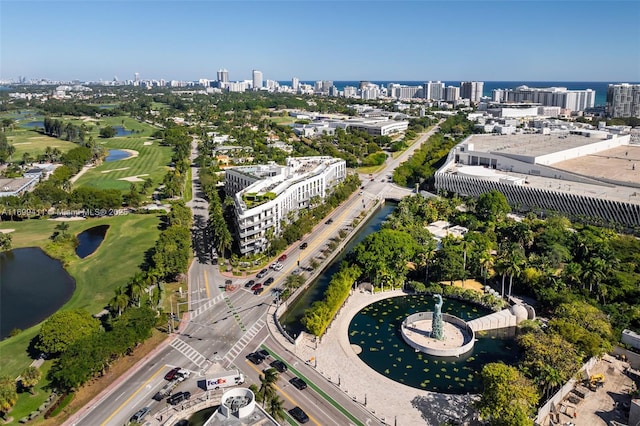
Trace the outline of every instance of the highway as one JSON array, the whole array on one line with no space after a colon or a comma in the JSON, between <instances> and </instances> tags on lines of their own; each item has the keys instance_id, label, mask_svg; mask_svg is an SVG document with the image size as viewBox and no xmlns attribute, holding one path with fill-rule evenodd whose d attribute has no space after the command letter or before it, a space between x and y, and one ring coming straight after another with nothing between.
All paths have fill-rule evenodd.
<instances>
[{"instance_id":1,"label":"highway","mask_svg":"<svg viewBox=\"0 0 640 426\"><path fill-rule=\"evenodd\" d=\"M145 418L144 424L157 425L182 409L182 404L172 408L166 401L156 401L151 398L165 385L164 375L172 368L178 366L192 371L190 378L179 384L173 391L191 391L192 399L204 393L202 379L219 371L234 369L240 370L247 378L246 386L252 383L260 384L259 375L276 356L288 364L290 370L282 374L277 384L278 393L284 401L285 411L298 405L310 416L310 424L321 425L371 424L378 421L368 410L318 373L315 369L286 350L269 333L266 314L270 304L275 303L274 289L281 286L289 274L299 266L307 268L312 258L319 258L328 241L353 222L362 212L371 210L378 200L386 198L401 198L413 191L389 183L388 177L397 166L408 158L437 128L424 135L397 159L389 159L385 167L371 179L362 175L363 187L330 214L333 224L320 223L303 240L309 245L302 251L299 243L289 247L282 271L270 270L268 276L275 280L261 295L255 295L243 285L255 276L239 278L223 276L211 257L211 249L206 226L209 206L199 187L198 169L193 167L192 180L194 199L188 203L194 214L193 236L194 260L188 272L188 302L177 305L177 313L182 319L179 329L141 363L108 387L102 395L95 399L64 424L69 425L124 425L135 412L145 406L150 408L151 414ZM261 347L267 348L273 355L260 365L255 365L246 360L246 355ZM310 387L301 391L288 383L294 372L305 378ZM230 280L238 286L235 291L225 292L225 281ZM192 161L197 155L197 140L192 144Z\"/></svg>"}]
</instances>

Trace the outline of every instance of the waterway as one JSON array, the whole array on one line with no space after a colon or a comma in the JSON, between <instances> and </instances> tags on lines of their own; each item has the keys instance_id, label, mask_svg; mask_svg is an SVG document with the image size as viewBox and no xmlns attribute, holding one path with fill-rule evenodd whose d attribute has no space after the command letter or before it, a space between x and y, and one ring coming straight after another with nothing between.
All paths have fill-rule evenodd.
<instances>
[{"instance_id":1,"label":"waterway","mask_svg":"<svg viewBox=\"0 0 640 426\"><path fill-rule=\"evenodd\" d=\"M290 336L295 338L304 328L300 322L306 310L310 307L312 303L323 298L325 290L326 290L334 273L338 272L340 264L347 254L359 243L370 234L379 230L382 224L393 211L397 207L397 203L386 202L360 229L350 241L345 248L317 278L313 281L305 292L295 300L280 319L281 323Z\"/></svg>"},{"instance_id":2,"label":"waterway","mask_svg":"<svg viewBox=\"0 0 640 426\"><path fill-rule=\"evenodd\" d=\"M86 230L77 235L78 245L76 248L76 253L80 258L84 258L94 253L104 240L107 231L110 225L101 225L99 226L93 227Z\"/></svg>"},{"instance_id":3,"label":"waterway","mask_svg":"<svg viewBox=\"0 0 640 426\"><path fill-rule=\"evenodd\" d=\"M6 252L0 253L0 339L4 339L15 329L24 330L40 322L54 313L70 299L75 289L75 281L64 269L60 261L50 258L38 247L16 249Z\"/></svg>"}]
</instances>

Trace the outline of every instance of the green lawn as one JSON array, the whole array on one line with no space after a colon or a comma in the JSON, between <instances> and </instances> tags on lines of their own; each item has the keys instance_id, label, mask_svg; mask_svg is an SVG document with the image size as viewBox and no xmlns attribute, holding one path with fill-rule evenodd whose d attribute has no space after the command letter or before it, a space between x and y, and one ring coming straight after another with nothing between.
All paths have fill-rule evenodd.
<instances>
[{"instance_id":1,"label":"green lawn","mask_svg":"<svg viewBox=\"0 0 640 426\"><path fill-rule=\"evenodd\" d=\"M92 314L101 312L113 295L114 289L127 283L128 279L138 271L144 260L145 252L153 247L160 232L158 228L160 217L154 214L131 215L99 218L82 221L69 221L69 233L77 233L94 226L105 224L110 225L105 240L95 253L84 259L80 259L75 256L66 269L76 279L76 289L71 299L62 309L84 308ZM35 326L14 337L0 341L0 375L9 374L16 377L31 361L26 351L30 339L38 333L40 326ZM1 222L0 228L12 228L16 230L10 234L13 238L12 242L13 248L36 246L44 247L58 222L44 219L40 220L33 219L20 222Z\"/></svg>"},{"instance_id":2,"label":"green lawn","mask_svg":"<svg viewBox=\"0 0 640 426\"><path fill-rule=\"evenodd\" d=\"M16 150L12 157L12 162L21 162L23 154L27 152L34 158L41 154L44 154L46 147L57 148L63 153L77 147L77 144L59 139L43 135L33 130L16 128L18 129L6 133L8 142L15 147Z\"/></svg>"},{"instance_id":3,"label":"green lawn","mask_svg":"<svg viewBox=\"0 0 640 426\"><path fill-rule=\"evenodd\" d=\"M40 368L42 375L42 377L34 389L35 396L28 392L18 393L18 400L16 404L9 414L13 419L13 421L9 423L5 423L5 425L20 425L19 420L27 416L32 412L38 409L46 400L50 393L50 389L46 389L50 382L46 377L48 372L53 364L53 361L46 361ZM44 413L42 413L38 419L43 418Z\"/></svg>"},{"instance_id":4,"label":"green lawn","mask_svg":"<svg viewBox=\"0 0 640 426\"><path fill-rule=\"evenodd\" d=\"M75 182L74 187L83 186L104 189L117 189L125 191L129 190L131 182L119 179L136 176L142 179L151 178L156 185L160 184L166 173L172 154L171 147L159 146L159 140L151 140L147 137L135 137L131 136L99 140L105 148L112 149L127 149L134 150L139 153L137 157L117 161L105 162L98 166L90 169ZM144 145L144 142L152 142L152 145Z\"/></svg>"},{"instance_id":5,"label":"green lawn","mask_svg":"<svg viewBox=\"0 0 640 426\"><path fill-rule=\"evenodd\" d=\"M274 122L279 125L286 125L294 123L297 119L293 117L288 116L286 117L268 117L268 119Z\"/></svg>"}]
</instances>

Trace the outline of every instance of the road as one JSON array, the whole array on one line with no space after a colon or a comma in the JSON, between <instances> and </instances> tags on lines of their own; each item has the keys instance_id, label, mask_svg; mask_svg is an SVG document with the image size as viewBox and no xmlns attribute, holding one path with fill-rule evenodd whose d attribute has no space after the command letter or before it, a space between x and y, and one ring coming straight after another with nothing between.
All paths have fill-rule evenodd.
<instances>
[{"instance_id":1,"label":"road","mask_svg":"<svg viewBox=\"0 0 640 426\"><path fill-rule=\"evenodd\" d=\"M164 375L172 368L178 366L192 371L191 377L177 386L174 392L187 390L192 393L192 399L204 393L202 380L207 376L235 368L245 374L248 383L260 384L259 375L267 366L266 362L257 366L246 360L246 355L262 346L289 365L289 371L282 374L277 384L278 393L284 401L285 411L299 405L309 415L312 424L321 425L369 424L378 422L375 416L311 367L283 348L269 333L266 314L270 304L275 303L273 290L281 285L296 267L308 268L312 259L324 259L322 252L328 242L342 229L349 230L355 218L372 209L379 200L390 197L399 199L413 191L389 183L389 177L393 170L410 156L437 128L433 128L396 159L389 159L384 169L371 180L367 176L363 178L363 188L331 213L332 224L320 223L304 240L308 245L304 250L297 244L289 248L281 271L269 271L268 277L274 277L274 282L260 295L255 295L243 285L254 276L238 278L222 275L218 266L213 264L207 228L208 205L199 185L198 168L192 168L193 200L187 204L193 211L193 244L195 257L188 274L188 302L175 305L176 314L182 318L181 325L168 342L159 348L138 367L131 370L65 424L72 425L124 425L138 409L148 406L152 413L144 420L150 424L161 424L160 415L165 420L180 410L183 406L171 407L164 401L157 402L151 398L165 385ZM296 373L310 383L307 389L300 391L287 382ZM225 283L228 279L238 287L232 292L225 291ZM192 161L197 155L197 139L192 144Z\"/></svg>"}]
</instances>

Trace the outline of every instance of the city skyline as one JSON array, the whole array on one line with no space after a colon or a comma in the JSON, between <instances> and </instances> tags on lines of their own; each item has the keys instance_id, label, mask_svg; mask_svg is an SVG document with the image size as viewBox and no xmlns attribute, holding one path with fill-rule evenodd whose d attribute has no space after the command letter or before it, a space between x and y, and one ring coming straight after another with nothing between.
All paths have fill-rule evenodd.
<instances>
[{"instance_id":1,"label":"city skyline","mask_svg":"<svg viewBox=\"0 0 640 426\"><path fill-rule=\"evenodd\" d=\"M640 29L637 25L640 9L639 2L545 2L399 2L371 1L329 2L321 1L284 2L162 1L109 2L43 1L22 2L2 0L0 4L0 80L11 80L20 77L91 81L134 78L136 72L142 79L215 80L218 69L227 69L230 80L252 80L252 70L261 70L265 80L315 79L356 80L601 81L640 81Z\"/></svg>"}]
</instances>

